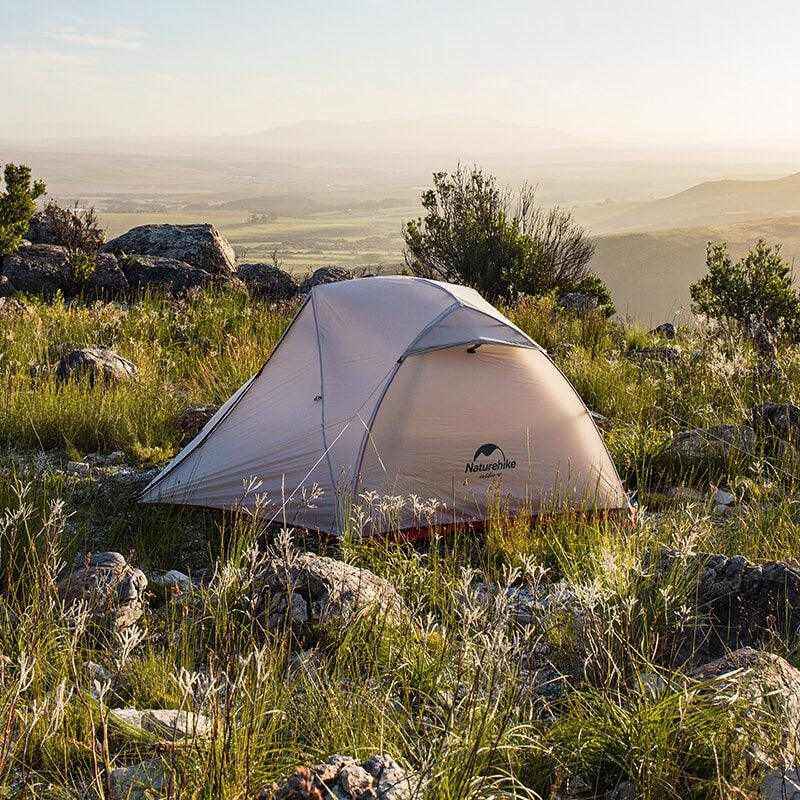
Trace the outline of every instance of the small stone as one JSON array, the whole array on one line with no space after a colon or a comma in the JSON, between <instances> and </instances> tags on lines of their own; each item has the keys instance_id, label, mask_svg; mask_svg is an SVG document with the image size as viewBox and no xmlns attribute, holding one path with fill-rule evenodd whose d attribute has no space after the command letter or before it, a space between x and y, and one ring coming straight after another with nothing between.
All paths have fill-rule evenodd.
<instances>
[{"instance_id":1,"label":"small stone","mask_svg":"<svg viewBox=\"0 0 800 800\"><path fill-rule=\"evenodd\" d=\"M66 467L66 472L70 474L84 476L88 475L90 472L90 465L85 462L68 461Z\"/></svg>"},{"instance_id":2,"label":"small stone","mask_svg":"<svg viewBox=\"0 0 800 800\"><path fill-rule=\"evenodd\" d=\"M800 769L794 767L781 768L770 770L765 777L762 785L761 794L762 800L800 800Z\"/></svg>"},{"instance_id":3,"label":"small stone","mask_svg":"<svg viewBox=\"0 0 800 800\"><path fill-rule=\"evenodd\" d=\"M733 504L736 499L734 494L722 489L717 489L714 497L715 503L719 506L729 506Z\"/></svg>"},{"instance_id":4,"label":"small stone","mask_svg":"<svg viewBox=\"0 0 800 800\"><path fill-rule=\"evenodd\" d=\"M115 800L145 800L152 796L152 792L160 793L163 789L166 782L163 764L159 759L154 759L127 767L118 767L110 772L110 782L112 794Z\"/></svg>"},{"instance_id":5,"label":"small stone","mask_svg":"<svg viewBox=\"0 0 800 800\"><path fill-rule=\"evenodd\" d=\"M651 335L659 336L671 340L675 338L676 334L676 329L674 323L666 322L656 326L653 330L649 331Z\"/></svg>"}]
</instances>

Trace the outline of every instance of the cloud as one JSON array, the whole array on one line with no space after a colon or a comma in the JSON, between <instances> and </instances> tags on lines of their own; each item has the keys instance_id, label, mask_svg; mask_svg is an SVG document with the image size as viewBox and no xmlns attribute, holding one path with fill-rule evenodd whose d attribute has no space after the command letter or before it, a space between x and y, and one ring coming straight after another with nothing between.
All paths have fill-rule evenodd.
<instances>
[{"instance_id":1,"label":"cloud","mask_svg":"<svg viewBox=\"0 0 800 800\"><path fill-rule=\"evenodd\" d=\"M64 43L85 47L118 50L131 51L140 49L142 45L142 35L136 31L125 29L116 29L108 31L85 31L73 26L67 26L48 32L48 37Z\"/></svg>"}]
</instances>

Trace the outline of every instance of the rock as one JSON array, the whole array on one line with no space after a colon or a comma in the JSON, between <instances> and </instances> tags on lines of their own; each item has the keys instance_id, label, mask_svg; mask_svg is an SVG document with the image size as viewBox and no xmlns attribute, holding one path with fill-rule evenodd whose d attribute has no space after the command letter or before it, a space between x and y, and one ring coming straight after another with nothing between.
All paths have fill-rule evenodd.
<instances>
[{"instance_id":1,"label":"rock","mask_svg":"<svg viewBox=\"0 0 800 800\"><path fill-rule=\"evenodd\" d=\"M68 461L66 465L65 471L69 474L81 476L85 476L89 474L91 469L89 464L85 462Z\"/></svg>"},{"instance_id":2,"label":"rock","mask_svg":"<svg viewBox=\"0 0 800 800\"><path fill-rule=\"evenodd\" d=\"M176 742L209 737L213 729L212 721L205 715L189 711L170 709L150 709L140 710L133 708L117 708L110 711L111 719L123 727L128 726L156 736L162 741Z\"/></svg>"},{"instance_id":3,"label":"rock","mask_svg":"<svg viewBox=\"0 0 800 800\"><path fill-rule=\"evenodd\" d=\"M122 298L129 292L129 283L116 258L112 254L100 252L96 255L94 270L82 285L73 285L73 291L82 293L90 297L105 298Z\"/></svg>"},{"instance_id":4,"label":"rock","mask_svg":"<svg viewBox=\"0 0 800 800\"><path fill-rule=\"evenodd\" d=\"M87 603L93 618L98 622L105 623L114 630L120 630L132 625L140 619L144 610L144 596L148 581L142 571L129 565L121 554L113 552L91 554L81 566L58 582L58 592L63 604L70 605L81 600Z\"/></svg>"},{"instance_id":5,"label":"rock","mask_svg":"<svg viewBox=\"0 0 800 800\"><path fill-rule=\"evenodd\" d=\"M710 656L718 655L726 650L747 646L759 646L769 641L775 634L789 638L794 635L800 625L800 569L783 562L752 563L742 556L729 556L709 554L696 554L684 559L674 550L666 549L660 555L660 572L665 573L681 562L687 571L697 576L695 596L698 609L705 617L702 630L697 638Z\"/></svg>"},{"instance_id":6,"label":"rock","mask_svg":"<svg viewBox=\"0 0 800 800\"><path fill-rule=\"evenodd\" d=\"M52 218L42 211L38 211L31 218L26 235L26 240L31 244L58 245L64 244L59 238L54 226Z\"/></svg>"},{"instance_id":7,"label":"rock","mask_svg":"<svg viewBox=\"0 0 800 800\"><path fill-rule=\"evenodd\" d=\"M120 257L119 262L132 292L140 292L150 289L162 289L174 294L180 294L194 289L207 287L220 281L220 273L214 274L204 269L193 266L188 262L172 258L134 254Z\"/></svg>"},{"instance_id":8,"label":"rock","mask_svg":"<svg viewBox=\"0 0 800 800\"><path fill-rule=\"evenodd\" d=\"M106 454L98 453L90 454L85 457L85 461L92 466L106 467L111 466L118 466L125 463L126 457L124 451L115 451Z\"/></svg>"},{"instance_id":9,"label":"rock","mask_svg":"<svg viewBox=\"0 0 800 800\"><path fill-rule=\"evenodd\" d=\"M198 435L203 428L217 412L218 407L212 406L194 406L185 409L176 420L175 424L182 436L181 443L185 444Z\"/></svg>"},{"instance_id":10,"label":"rock","mask_svg":"<svg viewBox=\"0 0 800 800\"><path fill-rule=\"evenodd\" d=\"M795 766L786 768L781 767L769 771L764 779L761 790L761 800L800 800L800 769Z\"/></svg>"},{"instance_id":11,"label":"rock","mask_svg":"<svg viewBox=\"0 0 800 800\"><path fill-rule=\"evenodd\" d=\"M653 330L649 331L651 335L658 336L671 340L675 338L676 334L676 329L674 323L666 322L656 326Z\"/></svg>"},{"instance_id":12,"label":"rock","mask_svg":"<svg viewBox=\"0 0 800 800\"><path fill-rule=\"evenodd\" d=\"M191 266L215 275L224 275L232 273L235 269L235 254L233 248L215 226L205 223L203 224L183 225L161 224L138 226L105 244L103 249L107 252L153 256L186 262Z\"/></svg>"},{"instance_id":13,"label":"rock","mask_svg":"<svg viewBox=\"0 0 800 800\"><path fill-rule=\"evenodd\" d=\"M2 272L7 281L5 292L17 292L51 298L59 291L65 294L70 293L72 286L70 263L68 251L63 247L45 244L34 244L27 247L20 248L14 253L2 258Z\"/></svg>"},{"instance_id":14,"label":"rock","mask_svg":"<svg viewBox=\"0 0 800 800\"><path fill-rule=\"evenodd\" d=\"M740 697L746 704L746 716L753 725L747 725L748 755L756 761L773 765L792 762L798 753L800 741L800 672L778 655L746 647L733 651L718 659L706 664L692 673L693 679L711 682L715 693L721 694L720 702L727 705L730 697Z\"/></svg>"},{"instance_id":15,"label":"rock","mask_svg":"<svg viewBox=\"0 0 800 800\"><path fill-rule=\"evenodd\" d=\"M756 438L753 430L750 426L728 425L720 425L708 428L696 429L679 432L665 450L665 456L679 461L686 465L704 465L709 461L728 461L753 455L756 445Z\"/></svg>"},{"instance_id":16,"label":"rock","mask_svg":"<svg viewBox=\"0 0 800 800\"><path fill-rule=\"evenodd\" d=\"M158 592L161 596L161 600L169 600L180 596L192 590L193 586L191 578L178 570L171 570L162 574L148 574L148 581L153 590Z\"/></svg>"},{"instance_id":17,"label":"rock","mask_svg":"<svg viewBox=\"0 0 800 800\"><path fill-rule=\"evenodd\" d=\"M27 307L18 300L12 297L8 297L0 296L0 317L7 317L23 315L27 312Z\"/></svg>"},{"instance_id":18,"label":"rock","mask_svg":"<svg viewBox=\"0 0 800 800\"><path fill-rule=\"evenodd\" d=\"M252 263L239 265L237 272L238 276L244 283L251 296L275 302L290 300L298 294L298 285L293 276L273 264Z\"/></svg>"},{"instance_id":19,"label":"rock","mask_svg":"<svg viewBox=\"0 0 800 800\"><path fill-rule=\"evenodd\" d=\"M334 755L322 763L309 767L300 767L280 785L275 784L258 795L263 800L321 800L331 798L338 800L411 800L420 794L421 780L418 776L405 770L390 756L378 753L361 764L350 756Z\"/></svg>"},{"instance_id":20,"label":"rock","mask_svg":"<svg viewBox=\"0 0 800 800\"><path fill-rule=\"evenodd\" d=\"M165 771L161 760L156 758L127 767L119 767L112 770L109 776L111 792L114 800L146 800L155 793L160 794L166 787Z\"/></svg>"},{"instance_id":21,"label":"rock","mask_svg":"<svg viewBox=\"0 0 800 800\"><path fill-rule=\"evenodd\" d=\"M360 569L340 561L310 553L304 553L296 556L289 562L277 556L268 559L256 582L258 611L267 629L278 632L288 627L298 633L306 622L321 623L333 622L344 624L361 615L375 611L391 617L399 617L405 609L402 599L390 582L365 569Z\"/></svg>"},{"instance_id":22,"label":"rock","mask_svg":"<svg viewBox=\"0 0 800 800\"><path fill-rule=\"evenodd\" d=\"M717 488L714 496L714 500L717 505L730 506L734 504L736 499L735 495L723 489Z\"/></svg>"},{"instance_id":23,"label":"rock","mask_svg":"<svg viewBox=\"0 0 800 800\"><path fill-rule=\"evenodd\" d=\"M299 294L306 294L312 290L315 286L338 282L352 279L356 276L352 271L344 268L336 267L322 267L315 271L300 284L299 289Z\"/></svg>"},{"instance_id":24,"label":"rock","mask_svg":"<svg viewBox=\"0 0 800 800\"><path fill-rule=\"evenodd\" d=\"M664 363L673 364L677 363L680 359L681 353L677 348L669 347L650 347L631 351L630 356L639 360L646 361L656 361Z\"/></svg>"},{"instance_id":25,"label":"rock","mask_svg":"<svg viewBox=\"0 0 800 800\"><path fill-rule=\"evenodd\" d=\"M137 378L138 370L133 363L108 348L89 348L76 349L68 353L59 360L56 369L56 376L61 381L86 377L93 386L99 377L106 383L117 383L131 380Z\"/></svg>"},{"instance_id":26,"label":"rock","mask_svg":"<svg viewBox=\"0 0 800 800\"><path fill-rule=\"evenodd\" d=\"M759 435L772 437L782 443L795 443L800 437L800 407L792 404L780 404L772 402L754 406L751 410L752 427Z\"/></svg>"}]
</instances>

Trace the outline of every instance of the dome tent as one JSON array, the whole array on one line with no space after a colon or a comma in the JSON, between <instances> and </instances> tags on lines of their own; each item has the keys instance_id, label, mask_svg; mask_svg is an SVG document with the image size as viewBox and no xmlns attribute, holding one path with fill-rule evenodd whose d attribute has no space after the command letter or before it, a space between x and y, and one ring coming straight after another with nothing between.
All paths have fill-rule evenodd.
<instances>
[{"instance_id":1,"label":"dome tent","mask_svg":"<svg viewBox=\"0 0 800 800\"><path fill-rule=\"evenodd\" d=\"M225 403L205 427L142 492L142 501L224 508L257 502L242 489L251 478L259 481L258 493L270 497L276 518L290 505L293 525L341 533L351 503L366 492L434 498L445 506L436 522L472 521L484 518L489 494L499 492L514 510L529 509L533 513L555 501L583 510L627 508L627 496L588 410L543 349L472 289L425 279L395 276L358 279L314 287L264 366ZM316 484L323 493L304 508L297 508L297 499ZM402 528L420 524L407 509L393 523Z\"/></svg>"}]
</instances>

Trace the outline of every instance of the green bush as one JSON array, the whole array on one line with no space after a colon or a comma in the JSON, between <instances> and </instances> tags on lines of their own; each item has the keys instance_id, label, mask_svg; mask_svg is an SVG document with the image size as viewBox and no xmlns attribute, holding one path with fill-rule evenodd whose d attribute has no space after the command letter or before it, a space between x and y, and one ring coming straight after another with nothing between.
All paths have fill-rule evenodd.
<instances>
[{"instance_id":1,"label":"green bush","mask_svg":"<svg viewBox=\"0 0 800 800\"><path fill-rule=\"evenodd\" d=\"M590 237L572 218L571 213L557 207L547 210L536 203L534 188L525 185L514 195L499 188L496 179L475 166L469 173L460 167L451 174L441 172L433 174L433 187L424 192L421 198L426 217L407 222L403 230L406 263L412 274L472 286L492 302L512 303L522 294L540 295L553 291L571 291L587 278L595 247Z\"/></svg>"},{"instance_id":2,"label":"green bush","mask_svg":"<svg viewBox=\"0 0 800 800\"><path fill-rule=\"evenodd\" d=\"M771 337L786 335L796 341L800 336L800 299L793 285L791 267L780 255L781 247L759 240L744 258L735 263L729 254L727 243L708 243L706 264L709 273L690 287L693 310L713 320L735 322L752 341L765 334Z\"/></svg>"},{"instance_id":3,"label":"green bush","mask_svg":"<svg viewBox=\"0 0 800 800\"><path fill-rule=\"evenodd\" d=\"M44 182L38 180L31 183L31 169L24 165L6 164L4 171L6 191L0 194L0 256L11 254L19 247L27 231L30 220L36 210L35 201L47 191Z\"/></svg>"}]
</instances>

